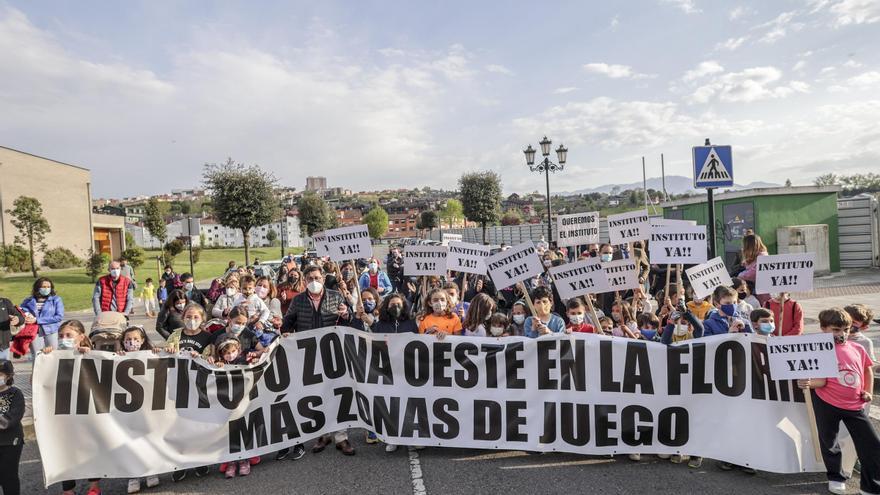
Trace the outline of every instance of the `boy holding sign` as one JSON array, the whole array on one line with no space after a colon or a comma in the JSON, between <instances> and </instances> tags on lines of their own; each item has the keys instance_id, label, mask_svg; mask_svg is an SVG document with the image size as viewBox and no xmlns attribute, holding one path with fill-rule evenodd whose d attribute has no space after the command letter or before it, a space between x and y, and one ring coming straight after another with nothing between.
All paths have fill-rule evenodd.
<instances>
[{"instance_id":1,"label":"boy holding sign","mask_svg":"<svg viewBox=\"0 0 880 495\"><path fill-rule=\"evenodd\" d=\"M874 378L871 361L863 347L847 342L852 321L848 313L840 308L830 308L819 313L819 320L822 332L833 333L839 371L838 376L820 379L798 379L798 386L803 389L814 389L816 393L812 397L822 456L829 481L829 491L838 494L846 493L845 479L841 469L841 453L835 444L840 422L844 423L854 443L861 466L860 491L865 494L880 494L880 439L867 414L866 406L871 403Z\"/></svg>"}]
</instances>

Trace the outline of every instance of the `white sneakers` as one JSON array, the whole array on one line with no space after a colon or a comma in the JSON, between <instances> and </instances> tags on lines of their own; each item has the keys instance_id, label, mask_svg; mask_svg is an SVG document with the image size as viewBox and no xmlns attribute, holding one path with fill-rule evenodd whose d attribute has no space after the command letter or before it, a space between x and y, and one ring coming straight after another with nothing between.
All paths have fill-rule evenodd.
<instances>
[{"instance_id":1,"label":"white sneakers","mask_svg":"<svg viewBox=\"0 0 880 495\"><path fill-rule=\"evenodd\" d=\"M127 487L127 493L130 494L138 493L140 490L140 478L135 478L133 479L129 479Z\"/></svg>"},{"instance_id":2,"label":"white sneakers","mask_svg":"<svg viewBox=\"0 0 880 495\"><path fill-rule=\"evenodd\" d=\"M386 453L391 453L395 452L398 448L398 446L393 444L386 444L385 449Z\"/></svg>"},{"instance_id":3,"label":"white sneakers","mask_svg":"<svg viewBox=\"0 0 880 495\"><path fill-rule=\"evenodd\" d=\"M148 488L152 488L158 486L160 482L159 477L154 475L155 476L150 476L146 478L146 485Z\"/></svg>"},{"instance_id":4,"label":"white sneakers","mask_svg":"<svg viewBox=\"0 0 880 495\"><path fill-rule=\"evenodd\" d=\"M845 482L835 481L828 481L828 490L832 493L839 495L843 495L846 494L846 486Z\"/></svg>"}]
</instances>

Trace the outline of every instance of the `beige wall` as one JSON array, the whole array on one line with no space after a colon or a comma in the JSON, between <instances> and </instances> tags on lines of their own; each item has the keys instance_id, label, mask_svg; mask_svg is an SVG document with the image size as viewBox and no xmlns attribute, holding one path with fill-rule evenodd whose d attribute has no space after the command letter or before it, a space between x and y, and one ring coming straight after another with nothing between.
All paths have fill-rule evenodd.
<instances>
[{"instance_id":1,"label":"beige wall","mask_svg":"<svg viewBox=\"0 0 880 495\"><path fill-rule=\"evenodd\" d=\"M10 222L10 215L4 212L12 207L14 200L20 196L29 196L37 198L42 204L43 211L51 229L45 240L48 248L66 247L79 256L85 257L92 245L91 205L90 194L90 172L85 169L50 160L7 148L0 147L0 225L0 240L5 244L12 244L17 231Z\"/></svg>"}]
</instances>

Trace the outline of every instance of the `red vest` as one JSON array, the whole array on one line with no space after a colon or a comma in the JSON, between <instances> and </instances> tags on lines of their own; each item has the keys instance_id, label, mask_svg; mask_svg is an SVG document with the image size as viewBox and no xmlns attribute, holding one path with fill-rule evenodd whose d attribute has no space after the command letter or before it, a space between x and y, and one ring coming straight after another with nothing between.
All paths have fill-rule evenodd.
<instances>
[{"instance_id":1,"label":"red vest","mask_svg":"<svg viewBox=\"0 0 880 495\"><path fill-rule=\"evenodd\" d=\"M111 302L114 296L112 280L110 275L105 275L98 280L101 288L101 311L111 311ZM120 276L116 286L115 296L116 304L116 311L121 313L124 312L127 305L127 297L129 288L131 281L129 278Z\"/></svg>"}]
</instances>

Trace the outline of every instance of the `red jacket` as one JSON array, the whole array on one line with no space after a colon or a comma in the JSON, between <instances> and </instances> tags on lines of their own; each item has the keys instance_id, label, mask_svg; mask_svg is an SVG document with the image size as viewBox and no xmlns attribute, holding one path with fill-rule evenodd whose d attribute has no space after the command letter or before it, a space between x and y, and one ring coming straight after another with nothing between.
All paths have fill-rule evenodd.
<instances>
[{"instance_id":1,"label":"red jacket","mask_svg":"<svg viewBox=\"0 0 880 495\"><path fill-rule=\"evenodd\" d=\"M102 312L111 310L111 305L114 295L112 280L111 275L106 275L101 277L98 281L99 286L101 290L100 299L100 308ZM116 311L121 313L125 311L128 301L128 293L131 282L131 279L124 277L120 277L115 288Z\"/></svg>"},{"instance_id":2,"label":"red jacket","mask_svg":"<svg viewBox=\"0 0 880 495\"><path fill-rule=\"evenodd\" d=\"M795 300L787 299L784 304L784 312L782 322L782 336L794 336L803 334L804 325L803 312L801 307ZM764 308L769 309L773 314L776 327L774 334L778 334L779 330L780 315L779 308L779 301L776 299L771 299L764 303Z\"/></svg>"},{"instance_id":3,"label":"red jacket","mask_svg":"<svg viewBox=\"0 0 880 495\"><path fill-rule=\"evenodd\" d=\"M597 333L592 325L585 323L579 325L569 324L566 328L571 330L572 333Z\"/></svg>"}]
</instances>

